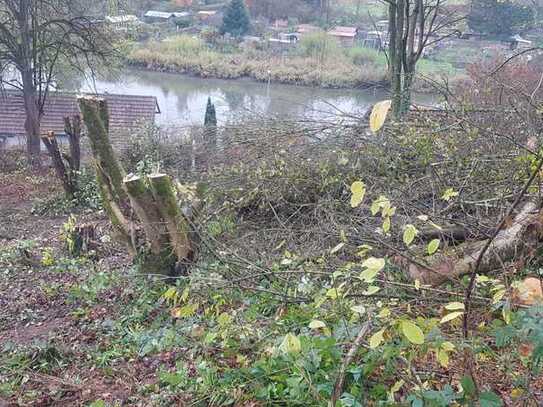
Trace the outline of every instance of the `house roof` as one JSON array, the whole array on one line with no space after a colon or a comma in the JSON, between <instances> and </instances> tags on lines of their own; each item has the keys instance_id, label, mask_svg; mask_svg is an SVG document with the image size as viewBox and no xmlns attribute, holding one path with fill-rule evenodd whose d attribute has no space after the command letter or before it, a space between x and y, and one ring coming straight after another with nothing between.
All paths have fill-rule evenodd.
<instances>
[{"instance_id":1,"label":"house roof","mask_svg":"<svg viewBox=\"0 0 543 407\"><path fill-rule=\"evenodd\" d=\"M105 18L106 22L115 24L126 23L133 23L139 21L139 19L134 15L121 15L117 16L106 16Z\"/></svg>"},{"instance_id":2,"label":"house roof","mask_svg":"<svg viewBox=\"0 0 543 407\"><path fill-rule=\"evenodd\" d=\"M171 13L177 18L179 18L188 17L192 15L192 13L190 12L173 12L175 13Z\"/></svg>"},{"instance_id":3,"label":"house roof","mask_svg":"<svg viewBox=\"0 0 543 407\"><path fill-rule=\"evenodd\" d=\"M173 17L176 15L172 12L166 12L150 10L144 14L144 17L153 18L157 18L168 19Z\"/></svg>"},{"instance_id":4,"label":"house roof","mask_svg":"<svg viewBox=\"0 0 543 407\"><path fill-rule=\"evenodd\" d=\"M112 94L102 94L96 96L105 98L108 103L110 118L110 130L116 131L135 129L141 122L154 122L156 112L160 113L156 97L151 96L118 95ZM62 93L54 93L49 95L46 103L44 116L41 123L41 130L43 134L52 131L56 133L64 133L64 117L80 114L76 94ZM25 112L22 94L16 91L1 91L0 96L0 135L25 135Z\"/></svg>"},{"instance_id":5,"label":"house roof","mask_svg":"<svg viewBox=\"0 0 543 407\"><path fill-rule=\"evenodd\" d=\"M328 31L329 35L340 37L350 37L354 38L357 34L358 30L359 29L355 27L337 26Z\"/></svg>"}]
</instances>

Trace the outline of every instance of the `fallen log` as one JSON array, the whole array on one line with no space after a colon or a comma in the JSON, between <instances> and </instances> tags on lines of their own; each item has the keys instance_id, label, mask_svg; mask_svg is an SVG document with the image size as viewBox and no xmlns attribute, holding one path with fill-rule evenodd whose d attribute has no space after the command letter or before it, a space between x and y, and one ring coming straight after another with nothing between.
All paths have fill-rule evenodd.
<instances>
[{"instance_id":1,"label":"fallen log","mask_svg":"<svg viewBox=\"0 0 543 407\"><path fill-rule=\"evenodd\" d=\"M524 260L531 256L543 235L543 210L538 209L535 203L527 202L510 223L509 227L500 231L492 242L488 250L484 252L477 272L484 274L504 267L504 265L513 261ZM486 241L477 241L473 242L466 242L460 245L453 247L442 253L438 253L430 257L426 262L427 267L423 267L419 262L415 263L405 259L397 261L399 265L404 268L413 280L418 280L422 283L432 285L438 285L444 282L456 279L471 272L484 248Z\"/></svg>"}]
</instances>

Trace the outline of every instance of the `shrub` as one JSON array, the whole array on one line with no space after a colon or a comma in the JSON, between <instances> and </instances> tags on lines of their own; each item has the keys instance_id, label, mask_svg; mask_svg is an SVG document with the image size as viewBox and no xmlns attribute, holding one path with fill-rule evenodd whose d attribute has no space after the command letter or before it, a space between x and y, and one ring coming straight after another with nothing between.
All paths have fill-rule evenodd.
<instances>
[{"instance_id":1,"label":"shrub","mask_svg":"<svg viewBox=\"0 0 543 407\"><path fill-rule=\"evenodd\" d=\"M311 57L323 62L331 57L339 55L341 50L337 41L326 33L322 31L311 33L304 35L300 42L301 54L307 57Z\"/></svg>"}]
</instances>

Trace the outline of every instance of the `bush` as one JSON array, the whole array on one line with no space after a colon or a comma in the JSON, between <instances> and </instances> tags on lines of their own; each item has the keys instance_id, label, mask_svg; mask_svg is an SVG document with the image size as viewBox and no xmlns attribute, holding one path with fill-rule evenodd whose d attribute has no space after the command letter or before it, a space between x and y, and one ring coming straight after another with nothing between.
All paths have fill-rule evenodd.
<instances>
[{"instance_id":1,"label":"bush","mask_svg":"<svg viewBox=\"0 0 543 407\"><path fill-rule=\"evenodd\" d=\"M339 55L341 50L337 41L326 33L322 31L311 33L303 36L300 42L301 51L303 56L314 58L322 62L325 61L331 57Z\"/></svg>"},{"instance_id":2,"label":"bush","mask_svg":"<svg viewBox=\"0 0 543 407\"><path fill-rule=\"evenodd\" d=\"M189 36L190 35L177 35L179 36L168 37L165 41L158 43L153 43L151 48L157 48L162 51L174 55L196 55L208 49L205 44L201 39Z\"/></svg>"},{"instance_id":3,"label":"bush","mask_svg":"<svg viewBox=\"0 0 543 407\"><path fill-rule=\"evenodd\" d=\"M377 50L369 48L361 47L354 47L347 50L347 55L349 58L355 65L362 66L370 64L386 64L385 55Z\"/></svg>"}]
</instances>

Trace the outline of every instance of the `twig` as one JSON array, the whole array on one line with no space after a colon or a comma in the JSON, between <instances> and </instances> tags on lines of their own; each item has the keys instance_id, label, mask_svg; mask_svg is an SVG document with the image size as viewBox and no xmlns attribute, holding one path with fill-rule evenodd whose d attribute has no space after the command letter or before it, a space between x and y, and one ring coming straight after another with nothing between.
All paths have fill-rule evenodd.
<instances>
[{"instance_id":1,"label":"twig","mask_svg":"<svg viewBox=\"0 0 543 407\"><path fill-rule=\"evenodd\" d=\"M464 339L468 339L469 329L469 321L471 301L472 294L475 286L476 277L484 256L500 232L505 226L507 222L523 199L535 179L543 167L543 159L540 159L539 163L527 181L508 211L487 241L480 253L474 266L471 272L469 284L466 290L465 298L464 302L465 310L463 317L463 333Z\"/></svg>"},{"instance_id":2,"label":"twig","mask_svg":"<svg viewBox=\"0 0 543 407\"><path fill-rule=\"evenodd\" d=\"M369 330L371 325L369 321L363 325L358 334L358 335L344 359L341 366L335 385L330 405L333 407L335 407L337 402L342 395L345 381L346 371L356 354Z\"/></svg>"}]
</instances>

